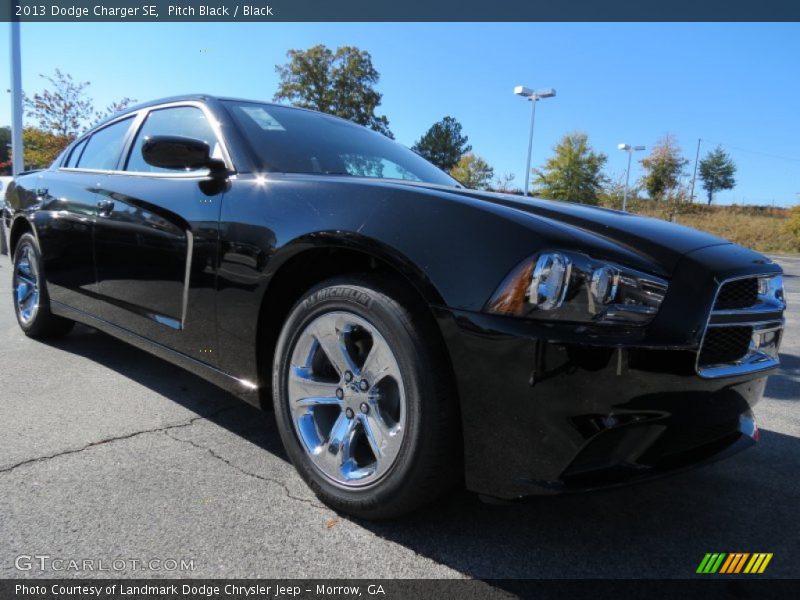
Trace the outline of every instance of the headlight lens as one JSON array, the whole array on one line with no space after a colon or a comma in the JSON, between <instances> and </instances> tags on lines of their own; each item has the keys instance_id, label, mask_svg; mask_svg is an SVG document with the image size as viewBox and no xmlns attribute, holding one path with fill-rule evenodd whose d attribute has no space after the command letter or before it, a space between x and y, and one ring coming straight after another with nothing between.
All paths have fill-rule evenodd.
<instances>
[{"instance_id":1,"label":"headlight lens","mask_svg":"<svg viewBox=\"0 0 800 600\"><path fill-rule=\"evenodd\" d=\"M487 310L494 313L542 319L583 322L644 324L650 322L657 313L667 289L667 282L661 278L611 263L596 260L582 254L563 252L545 252L524 261L506 278L488 303Z\"/></svg>"},{"instance_id":2,"label":"headlight lens","mask_svg":"<svg viewBox=\"0 0 800 600\"><path fill-rule=\"evenodd\" d=\"M542 310L552 310L559 307L563 302L568 285L571 268L571 261L562 254L554 253L548 253L540 256L536 262L532 272L531 281L527 294L529 303Z\"/></svg>"}]
</instances>

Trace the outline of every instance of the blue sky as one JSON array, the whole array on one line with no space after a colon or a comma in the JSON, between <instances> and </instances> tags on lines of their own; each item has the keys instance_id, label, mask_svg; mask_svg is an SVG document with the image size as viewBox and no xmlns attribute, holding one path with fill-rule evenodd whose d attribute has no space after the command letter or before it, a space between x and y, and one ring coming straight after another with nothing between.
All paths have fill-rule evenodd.
<instances>
[{"instance_id":1,"label":"blue sky","mask_svg":"<svg viewBox=\"0 0 800 600\"><path fill-rule=\"evenodd\" d=\"M557 88L558 96L538 104L533 165L540 165L563 134L577 130L586 132L594 149L608 153L607 171L614 177L623 177L627 156L615 147L621 142L650 146L668 131L676 136L686 156L693 161L697 138L704 139L700 154L721 143L739 164L737 189L719 194L718 202L790 205L800 202L800 68L800 24L617 24L592 23L460 24L307 23L147 24L22 24L23 88L31 92L41 89L38 73L50 73L57 67L93 84L89 90L99 106L125 95L143 100L194 91L271 100L278 82L273 65L284 62L286 50L323 43L329 46L354 45L369 51L382 77L378 87L384 98L380 111L388 116L397 140L409 146L435 121L448 114L460 120L475 152L486 158L497 174L513 172L520 187L523 181L530 104L512 94L514 85ZM9 95L0 94L0 125L10 122ZM0 79L4 90L9 82L9 61L0 59ZM0 26L0 47L8 49L8 25ZM640 168L633 166L631 180L640 176Z\"/></svg>"}]
</instances>

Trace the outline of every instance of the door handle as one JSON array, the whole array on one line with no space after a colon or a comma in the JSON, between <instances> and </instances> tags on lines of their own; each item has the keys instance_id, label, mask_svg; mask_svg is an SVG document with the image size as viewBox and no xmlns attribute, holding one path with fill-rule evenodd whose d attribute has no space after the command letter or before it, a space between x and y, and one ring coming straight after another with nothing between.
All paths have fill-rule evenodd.
<instances>
[{"instance_id":1,"label":"door handle","mask_svg":"<svg viewBox=\"0 0 800 600\"><path fill-rule=\"evenodd\" d=\"M109 216L113 210L115 205L113 200L101 200L96 203L97 211L98 216Z\"/></svg>"}]
</instances>

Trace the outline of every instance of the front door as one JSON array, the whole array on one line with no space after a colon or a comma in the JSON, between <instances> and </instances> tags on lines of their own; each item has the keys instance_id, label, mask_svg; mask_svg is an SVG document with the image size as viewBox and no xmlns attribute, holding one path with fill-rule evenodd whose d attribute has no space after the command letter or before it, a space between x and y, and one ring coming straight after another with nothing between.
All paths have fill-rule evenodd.
<instances>
[{"instance_id":1,"label":"front door","mask_svg":"<svg viewBox=\"0 0 800 600\"><path fill-rule=\"evenodd\" d=\"M205 113L199 106L173 106L151 110L136 134L123 170L110 174L103 183L100 193L105 200L104 209L98 212L95 224L95 250L98 286L97 292L104 301L100 317L112 323L209 364L216 364L216 331L215 286L217 260L219 214L223 194L201 189L201 183L207 179L207 170L177 173L148 165L142 158L141 147L145 138L155 135L175 135L205 140L212 148L219 146Z\"/></svg>"}]
</instances>

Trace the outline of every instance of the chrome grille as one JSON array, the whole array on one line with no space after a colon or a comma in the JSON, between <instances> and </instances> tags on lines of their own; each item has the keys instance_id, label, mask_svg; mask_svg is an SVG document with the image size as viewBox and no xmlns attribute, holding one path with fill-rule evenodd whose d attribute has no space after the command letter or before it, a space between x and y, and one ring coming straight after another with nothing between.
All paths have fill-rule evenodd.
<instances>
[{"instance_id":1,"label":"chrome grille","mask_svg":"<svg viewBox=\"0 0 800 600\"><path fill-rule=\"evenodd\" d=\"M721 283L716 294L696 357L696 370L703 378L718 378L762 371L776 367L779 363L778 353L784 321L783 314L785 303L780 272L730 279ZM764 289L760 290L760 279L764 280Z\"/></svg>"},{"instance_id":2,"label":"chrome grille","mask_svg":"<svg viewBox=\"0 0 800 600\"><path fill-rule=\"evenodd\" d=\"M731 310L748 308L754 306L758 300L758 290L759 286L757 277L748 278L733 280L723 284L719 291L713 310Z\"/></svg>"},{"instance_id":3,"label":"chrome grille","mask_svg":"<svg viewBox=\"0 0 800 600\"><path fill-rule=\"evenodd\" d=\"M746 356L749 350L754 328L747 326L734 326L732 327L718 327L710 328L705 337L698 361L699 367L704 367L737 362Z\"/></svg>"}]
</instances>

